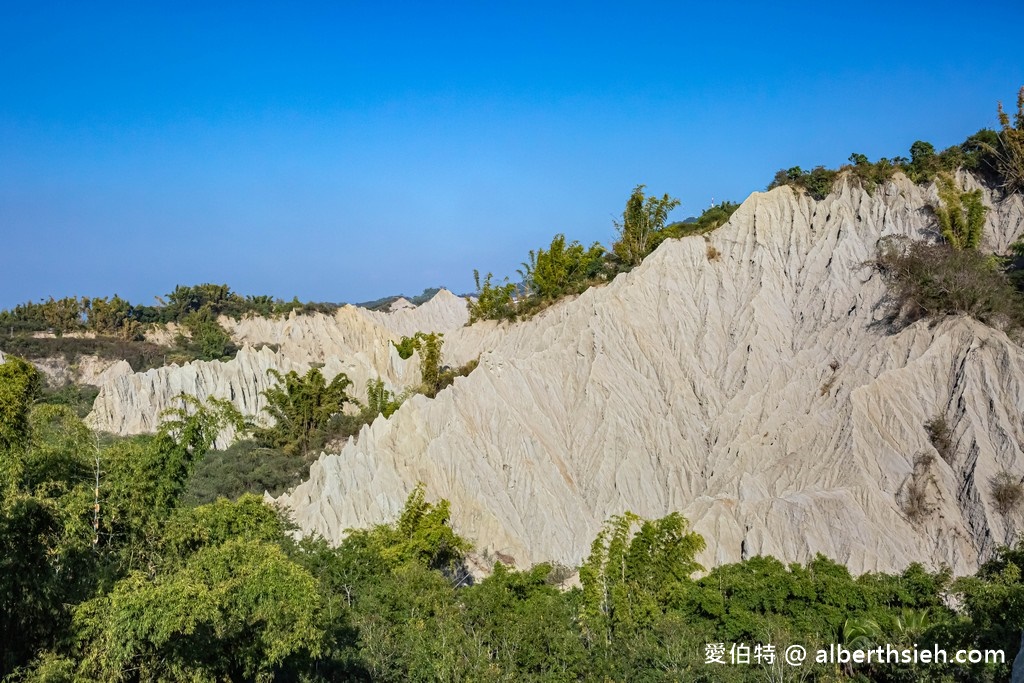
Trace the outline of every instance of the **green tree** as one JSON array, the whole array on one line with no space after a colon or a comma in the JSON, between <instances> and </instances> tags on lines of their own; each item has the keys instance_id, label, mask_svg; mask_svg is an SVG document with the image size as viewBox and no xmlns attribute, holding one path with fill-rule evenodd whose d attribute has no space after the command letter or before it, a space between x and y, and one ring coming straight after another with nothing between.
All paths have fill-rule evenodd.
<instances>
[{"instance_id":1,"label":"green tree","mask_svg":"<svg viewBox=\"0 0 1024 683\"><path fill-rule=\"evenodd\" d=\"M41 393L43 385L42 377L36 368L23 359L13 356L6 356L4 361L0 366L0 452L23 447L28 443L30 432L29 412L33 403Z\"/></svg>"},{"instance_id":2,"label":"green tree","mask_svg":"<svg viewBox=\"0 0 1024 683\"><path fill-rule=\"evenodd\" d=\"M235 537L220 544L200 548L179 567L158 572L152 579L137 571L118 582L109 594L92 599L75 609L75 628L82 647L78 674L93 680L119 681L206 680L271 680L297 658L313 659L321 653L324 641L324 621L317 581L275 543Z\"/></svg>"},{"instance_id":3,"label":"green tree","mask_svg":"<svg viewBox=\"0 0 1024 683\"><path fill-rule=\"evenodd\" d=\"M89 299L83 299L83 307L86 311L87 321L87 327L98 334L116 335L128 340L140 338L141 324L134 318L134 310L130 303L115 294L112 298L100 297Z\"/></svg>"},{"instance_id":4,"label":"green tree","mask_svg":"<svg viewBox=\"0 0 1024 683\"><path fill-rule=\"evenodd\" d=\"M66 297L58 300L51 297L43 304L42 313L47 325L59 334L79 330L83 327L83 304L75 297Z\"/></svg>"},{"instance_id":5,"label":"green tree","mask_svg":"<svg viewBox=\"0 0 1024 683\"><path fill-rule=\"evenodd\" d=\"M420 360L421 382L418 392L433 398L441 388L442 373L441 360L441 350L444 342L442 333L431 333L417 332L411 337L403 337L401 341L394 345L403 359L408 359L414 351L418 351Z\"/></svg>"},{"instance_id":6,"label":"green tree","mask_svg":"<svg viewBox=\"0 0 1024 683\"><path fill-rule=\"evenodd\" d=\"M492 574L480 583L459 592L459 600L465 607L465 628L472 640L481 642L490 668L498 672L497 678L504 680L584 680L587 669L587 655L575 624L577 614L573 604L550 580L552 565L542 564L518 573L497 562Z\"/></svg>"},{"instance_id":7,"label":"green tree","mask_svg":"<svg viewBox=\"0 0 1024 683\"><path fill-rule=\"evenodd\" d=\"M598 647L609 646L618 629L633 630L649 624L661 604L677 593L693 573L702 567L693 559L705 546L705 541L699 534L689 531L688 521L677 513L655 521L644 520L628 512L608 521L591 546L591 554L580 570L584 611L583 618L589 640Z\"/></svg>"},{"instance_id":8,"label":"green tree","mask_svg":"<svg viewBox=\"0 0 1024 683\"><path fill-rule=\"evenodd\" d=\"M998 107L998 111L1001 129L998 133L999 147L995 148L989 146L989 150L994 150L996 154L996 164L1003 181L1003 186L1007 192L1024 192L1024 85L1018 92L1017 103L1017 111L1011 123L1010 116L1004 111L1001 102Z\"/></svg>"},{"instance_id":9,"label":"green tree","mask_svg":"<svg viewBox=\"0 0 1024 683\"><path fill-rule=\"evenodd\" d=\"M178 285L173 292L167 295L167 302L163 312L164 322L181 321L190 314L205 311L214 318L219 315L238 315L244 308L244 299L232 291L228 285L207 283L191 286Z\"/></svg>"},{"instance_id":10,"label":"green tree","mask_svg":"<svg viewBox=\"0 0 1024 683\"><path fill-rule=\"evenodd\" d=\"M523 270L519 271L531 293L543 299L551 300L584 287L586 282L597 275L603 266L605 249L596 241L589 249L585 249L577 240L567 245L564 234L558 234L553 238L548 250L541 249L529 252L529 261L523 263Z\"/></svg>"},{"instance_id":11,"label":"green tree","mask_svg":"<svg viewBox=\"0 0 1024 683\"><path fill-rule=\"evenodd\" d=\"M352 382L341 372L328 383L319 368L312 368L301 376L293 370L284 375L272 368L267 372L278 384L263 391L268 404L264 409L274 421L274 426L256 430L257 439L267 445L281 448L294 455L300 455L322 445L321 440L325 435L333 417L341 414L347 404L352 403L352 398L346 393Z\"/></svg>"},{"instance_id":12,"label":"green tree","mask_svg":"<svg viewBox=\"0 0 1024 683\"><path fill-rule=\"evenodd\" d=\"M377 415L382 415L386 418L390 417L401 405L405 398L404 394L396 396L394 392L387 390L382 379L368 380L366 385L367 395L366 407L363 412L368 420L373 420Z\"/></svg>"},{"instance_id":13,"label":"green tree","mask_svg":"<svg viewBox=\"0 0 1024 683\"><path fill-rule=\"evenodd\" d=\"M910 148L911 160L906 172L910 179L917 183L925 182L932 179L938 171L938 162L934 146L930 143L919 140L913 143Z\"/></svg>"},{"instance_id":14,"label":"green tree","mask_svg":"<svg viewBox=\"0 0 1024 683\"><path fill-rule=\"evenodd\" d=\"M653 196L645 196L644 192L645 184L636 186L628 200L621 220L614 223L620 237L612 246L612 251L625 266L630 267L637 266L651 250L654 238L665 226L669 213L680 204L679 200L665 194L660 198Z\"/></svg>"},{"instance_id":15,"label":"green tree","mask_svg":"<svg viewBox=\"0 0 1024 683\"><path fill-rule=\"evenodd\" d=\"M399 519L394 525L379 525L369 530L352 532L352 543L364 543L380 556L386 566L393 568L410 563L416 563L427 568L451 571L462 562L464 554L471 549L471 545L452 531L449 525L450 517L450 503L443 499L434 504L426 502L424 484L418 484L409 495Z\"/></svg>"},{"instance_id":16,"label":"green tree","mask_svg":"<svg viewBox=\"0 0 1024 683\"><path fill-rule=\"evenodd\" d=\"M937 179L938 192L941 204L934 209L939 221L941 235L954 250L975 249L980 247L987 209L982 202L982 194L980 189L969 192L960 190L952 176L945 174L940 174Z\"/></svg>"},{"instance_id":17,"label":"green tree","mask_svg":"<svg viewBox=\"0 0 1024 683\"><path fill-rule=\"evenodd\" d=\"M482 282L478 271L474 269L474 280L477 292L475 299L467 302L470 324L482 320L514 320L516 316L516 306L515 302L516 286L505 279L503 284L497 285L492 283L493 273L488 273Z\"/></svg>"},{"instance_id":18,"label":"green tree","mask_svg":"<svg viewBox=\"0 0 1024 683\"><path fill-rule=\"evenodd\" d=\"M92 588L92 576L96 558L93 552L93 532L89 518L94 500L89 482L90 456L94 450L92 435L69 409L56 406L37 406L30 411L30 438L9 449L0 448L0 675L26 663L40 647L54 646L69 624L68 605L83 598Z\"/></svg>"},{"instance_id":19,"label":"green tree","mask_svg":"<svg viewBox=\"0 0 1024 683\"><path fill-rule=\"evenodd\" d=\"M158 434L116 441L99 452L101 473L99 493L102 503L99 513L99 548L114 555L114 562L125 571L152 563L167 519L180 503L188 481L198 463L212 446L220 432L229 425L239 428L241 417L229 402L210 398L205 404L194 397L182 393L179 397L180 406L164 412Z\"/></svg>"}]
</instances>

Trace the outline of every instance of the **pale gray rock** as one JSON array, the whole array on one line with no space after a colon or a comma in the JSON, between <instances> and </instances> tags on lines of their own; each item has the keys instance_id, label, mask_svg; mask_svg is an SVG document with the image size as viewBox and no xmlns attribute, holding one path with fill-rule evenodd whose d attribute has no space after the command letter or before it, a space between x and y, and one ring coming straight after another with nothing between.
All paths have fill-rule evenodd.
<instances>
[{"instance_id":1,"label":"pale gray rock","mask_svg":"<svg viewBox=\"0 0 1024 683\"><path fill-rule=\"evenodd\" d=\"M708 566L766 553L788 561L807 561L820 552L859 572L901 570L913 560L967 574L1021 528L1019 516L1005 519L993 510L989 482L1001 470L1024 474L1024 352L1003 333L962 317L892 331L886 324L886 286L869 265L880 239L893 234L922 240L934 236L934 188L919 188L901 176L868 194L846 178L820 203L786 187L750 196L724 227L707 236L668 241L633 271L517 325L476 325L446 336L449 353L470 339L491 341L477 369L432 400L415 396L389 420L379 419L335 454L323 454L304 483L278 501L291 508L300 527L337 542L347 530L395 519L412 487L423 481L430 497L451 500L454 526L483 552L502 552L521 566L545 559L578 565L605 519L628 510L652 518L681 510L709 543L702 560ZM1024 231L1019 196L1001 203L987 193L986 244L1003 249ZM930 512L913 521L905 511L907 494L921 453L932 457L918 484L926 488ZM954 454L949 463L936 455L924 424L940 414L953 428Z\"/></svg>"},{"instance_id":2,"label":"pale gray rock","mask_svg":"<svg viewBox=\"0 0 1024 683\"><path fill-rule=\"evenodd\" d=\"M41 373L50 387L60 387L70 383L100 386L123 375L132 373L130 365L124 360L105 359L94 355L81 355L70 362L62 356L28 359ZM4 355L0 351L0 363L3 362Z\"/></svg>"},{"instance_id":3,"label":"pale gray rock","mask_svg":"<svg viewBox=\"0 0 1024 683\"><path fill-rule=\"evenodd\" d=\"M240 350L236 358L228 362L208 361L194 361L181 366L173 365L117 377L103 385L85 422L92 428L122 435L154 432L159 425L162 413L169 408L178 407L178 395L185 393L205 399L211 397L230 400L244 415L259 416L266 403L261 392L274 383L268 375L269 368L284 372L293 369L304 369L266 348L258 351L248 346ZM218 441L218 446L223 447L230 443L234 435L226 432Z\"/></svg>"},{"instance_id":4,"label":"pale gray rock","mask_svg":"<svg viewBox=\"0 0 1024 683\"><path fill-rule=\"evenodd\" d=\"M387 388L397 393L421 381L418 355L403 361L392 343L418 331L451 331L460 329L468 319L466 301L444 290L420 307L398 309L392 313L377 313L353 306L344 306L333 315L290 315L281 319L247 318L238 321L223 316L219 321L242 348L235 359L227 361L194 362L125 375L122 367L103 378L99 395L86 422L95 429L125 435L152 432L158 427L161 413L177 404L176 399L182 392L204 399L211 397L230 400L246 417L265 418L263 391L275 383L268 373L272 369L282 373L292 370L302 373L317 365L329 381L342 372L353 382L349 394L364 400L367 380L382 378ZM219 447L229 444L235 435L226 431L217 441ZM160 341L160 330L154 330L149 338Z\"/></svg>"}]
</instances>

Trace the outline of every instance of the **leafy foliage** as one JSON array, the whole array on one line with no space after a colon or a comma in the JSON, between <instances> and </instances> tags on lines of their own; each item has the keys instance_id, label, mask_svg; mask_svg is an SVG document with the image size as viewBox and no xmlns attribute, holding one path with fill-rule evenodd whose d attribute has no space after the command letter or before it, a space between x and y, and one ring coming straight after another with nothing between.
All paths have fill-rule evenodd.
<instances>
[{"instance_id":1,"label":"leafy foliage","mask_svg":"<svg viewBox=\"0 0 1024 683\"><path fill-rule=\"evenodd\" d=\"M76 609L74 626L85 646L78 672L99 681L209 679L253 680L270 677L286 660L297 655L316 656L322 649L321 603L315 579L276 544L237 538L202 548L186 559L182 567L158 572L154 579L135 572L120 581L109 594L86 602Z\"/></svg>"},{"instance_id":2,"label":"leafy foliage","mask_svg":"<svg viewBox=\"0 0 1024 683\"><path fill-rule=\"evenodd\" d=\"M416 332L413 337L403 337L399 343L395 344L400 356L404 359L410 358L413 351L419 352L421 379L421 384L418 391L432 397L438 392L441 375L441 349L443 345L443 333L432 333Z\"/></svg>"},{"instance_id":3,"label":"leafy foliage","mask_svg":"<svg viewBox=\"0 0 1024 683\"><path fill-rule=\"evenodd\" d=\"M477 292L476 300L469 303L470 323L485 319L510 320L533 315L565 296L576 294L632 268L666 239L706 233L724 224L739 205L731 202L723 202L704 211L700 218L666 225L668 215L680 202L666 194L660 197L644 195L644 185L638 185L627 202L621 220L614 222L619 235L610 252L597 242L586 248L577 241L568 242L564 234L556 234L548 247L530 251L528 259L518 272L522 279L521 285L510 283L506 277L501 285L492 282L494 276L489 272L482 282L478 271L473 271Z\"/></svg>"},{"instance_id":4,"label":"leafy foliage","mask_svg":"<svg viewBox=\"0 0 1024 683\"><path fill-rule=\"evenodd\" d=\"M135 371L142 371L172 362L186 362L197 359L221 360L233 357L237 349L217 319L221 314L239 319L245 315L282 316L294 311L301 313L332 313L338 309L337 304L286 302L265 295L244 297L234 292L227 285L201 284L192 286L178 286L157 306L134 305L116 295L112 297L72 297L20 304L9 310L0 311L0 329L6 336L0 343L6 352L29 358L40 358L62 355L71 363L83 355L94 354L103 358L127 360ZM143 332L148 323L173 323L181 325L175 351L143 340ZM33 333L53 333L56 337L36 338Z\"/></svg>"},{"instance_id":5,"label":"leafy foliage","mask_svg":"<svg viewBox=\"0 0 1024 683\"><path fill-rule=\"evenodd\" d=\"M619 629L636 629L648 626L659 605L668 601L700 566L693 558L706 546L703 537L689 531L687 521L676 513L657 521L646 521L629 512L611 518L592 544L590 557L580 569L580 577L583 587L583 616L589 639L597 645L609 645Z\"/></svg>"},{"instance_id":6,"label":"leafy foliage","mask_svg":"<svg viewBox=\"0 0 1024 683\"><path fill-rule=\"evenodd\" d=\"M787 170L778 171L768 189L772 189L784 185L788 185L804 189L815 199L820 201L830 194L834 183L838 175L839 171L829 170L822 166L818 166L811 170L806 172L799 166L794 166Z\"/></svg>"},{"instance_id":7,"label":"leafy foliage","mask_svg":"<svg viewBox=\"0 0 1024 683\"><path fill-rule=\"evenodd\" d=\"M982 148L995 156L995 163L1004 188L1008 192L1024 192L1024 85L1018 92L1017 103L1017 111L1011 123L1010 116L1003 110L1002 103L999 103L998 112L1001 128L997 135L998 144L984 143Z\"/></svg>"},{"instance_id":8,"label":"leafy foliage","mask_svg":"<svg viewBox=\"0 0 1024 683\"><path fill-rule=\"evenodd\" d=\"M353 543L364 543L376 552L387 567L392 569L411 563L439 570L455 570L471 546L452 531L448 524L450 517L450 505L445 499L433 504L426 502L425 487L419 483L408 497L401 515L394 525L379 525L369 530L353 532Z\"/></svg>"},{"instance_id":9,"label":"leafy foliage","mask_svg":"<svg viewBox=\"0 0 1024 683\"><path fill-rule=\"evenodd\" d=\"M934 209L939 221L941 236L954 250L976 249L980 246L987 210L982 201L982 194L980 189L968 192L960 190L952 176L945 174L938 175L937 183L940 205Z\"/></svg>"},{"instance_id":10,"label":"leafy foliage","mask_svg":"<svg viewBox=\"0 0 1024 683\"><path fill-rule=\"evenodd\" d=\"M42 377L36 368L24 360L15 356L8 356L0 366L0 450L9 450L24 447L29 439L29 409L42 390Z\"/></svg>"},{"instance_id":11,"label":"leafy foliage","mask_svg":"<svg viewBox=\"0 0 1024 683\"><path fill-rule=\"evenodd\" d=\"M232 341L229 334L213 316L208 310L202 312L190 313L183 318L181 325L188 335L179 335L176 340L177 346L185 352L185 360L192 358L209 361L214 360L227 360L233 357L239 349Z\"/></svg>"},{"instance_id":12,"label":"leafy foliage","mask_svg":"<svg viewBox=\"0 0 1024 683\"><path fill-rule=\"evenodd\" d=\"M488 319L497 320L514 320L516 316L515 298L517 290L516 286L505 279L504 284L497 285L492 283L493 273L487 273L486 277L481 282L479 272L474 269L474 280L477 292L475 299L468 302L469 318L470 323Z\"/></svg>"},{"instance_id":13,"label":"leafy foliage","mask_svg":"<svg viewBox=\"0 0 1024 683\"><path fill-rule=\"evenodd\" d=\"M665 227L669 213L680 204L679 200L666 194L659 198L655 196L645 196L644 191L645 185L637 185L626 204L621 220L614 223L620 237L612 246L612 251L621 263L629 267L637 266L646 255L650 253L656 243L655 238Z\"/></svg>"},{"instance_id":14,"label":"leafy foliage","mask_svg":"<svg viewBox=\"0 0 1024 683\"><path fill-rule=\"evenodd\" d=\"M253 440L242 440L236 442L224 451L213 450L197 463L187 482L183 498L187 505L202 505L211 503L220 498L235 499L247 493L261 495L265 492L277 496L308 478L310 458L297 458L278 449L261 447Z\"/></svg>"},{"instance_id":15,"label":"leafy foliage","mask_svg":"<svg viewBox=\"0 0 1024 683\"><path fill-rule=\"evenodd\" d=\"M956 250L947 244L932 244L888 238L881 244L875 266L888 283L893 311L893 322L911 322L921 319L966 314L984 323L999 326L1012 331L1024 326L1024 301L992 257L987 257L972 249Z\"/></svg>"},{"instance_id":16,"label":"leafy foliage","mask_svg":"<svg viewBox=\"0 0 1024 683\"><path fill-rule=\"evenodd\" d=\"M107 360L125 360L136 373L165 365L169 360L169 352L166 347L144 341L128 341L115 337L35 337L28 334L18 334L0 340L5 353L30 358L62 357L70 364L75 363L79 357L86 355L94 355Z\"/></svg>"},{"instance_id":17,"label":"leafy foliage","mask_svg":"<svg viewBox=\"0 0 1024 683\"><path fill-rule=\"evenodd\" d=\"M269 405L264 409L274 420L273 426L255 430L257 441L266 446L278 448L291 455L301 455L322 446L332 419L341 414L347 404L353 401L346 391L352 383L344 373L338 374L328 384L319 368L311 368L303 377L293 370L284 375L272 368L268 372L278 383L263 392Z\"/></svg>"},{"instance_id":18,"label":"leafy foliage","mask_svg":"<svg viewBox=\"0 0 1024 683\"><path fill-rule=\"evenodd\" d=\"M586 288L588 282L594 278L602 271L604 264L604 248L596 242L587 250L576 240L566 246L566 238L562 233L553 238L548 250L541 249L529 251L529 261L523 263L523 269L520 273L530 294L545 300L553 300L570 293L574 293Z\"/></svg>"},{"instance_id":19,"label":"leafy foliage","mask_svg":"<svg viewBox=\"0 0 1024 683\"><path fill-rule=\"evenodd\" d=\"M758 556L691 579L703 541L678 514L650 522L629 514L610 519L581 570L582 589L556 589L549 564L518 572L497 563L491 576L474 585L461 564L470 545L451 530L447 501L427 502L423 486L414 488L396 522L351 532L336 548L315 537L293 542L288 522L254 495L192 508L182 504L184 494L156 494L179 489L183 461L209 443L217 420L206 406L186 404L167 428L181 458L165 457L175 446L156 437L121 440L101 450L74 415L58 405L33 408L30 455L19 459L16 497L5 492L0 509L0 658L3 673L18 670L17 680L412 680L664 680L755 681L770 673L760 667L705 664L706 643L767 642L818 647L837 641L856 648L881 643L929 647L1003 647L1011 662L1024 624L1021 575L1024 546L1004 550L976 576L951 584L948 572L930 573L915 564L899 575L869 574L855 578L842 566L820 556L803 566ZM860 664L839 670L808 661L802 670L816 680L920 680L921 671L910 665ZM927 671L943 680L1006 680L1010 668L1005 664L937 666ZM101 459L102 542L93 550L89 520L91 453ZM129 513L127 489L138 480L136 508ZM943 597L951 591L962 612L951 611ZM147 529L139 546L131 530Z\"/></svg>"},{"instance_id":20,"label":"leafy foliage","mask_svg":"<svg viewBox=\"0 0 1024 683\"><path fill-rule=\"evenodd\" d=\"M830 194L836 178L845 172L860 180L863 186L870 192L878 185L889 179L897 170L905 173L910 180L918 184L930 182L944 174L951 174L961 168L971 172L988 182L1002 186L1007 192L1024 191L1024 92L1023 87L1018 96L1018 111L1012 122L999 103L998 109L1001 131L983 129L965 139L963 143L952 146L940 152L929 142L917 140L909 147L910 158L899 156L870 162L867 156L857 153L850 154L849 163L834 171L819 165L810 171L804 171L798 166L778 171L768 189L786 185L803 188L815 199L820 201Z\"/></svg>"},{"instance_id":21,"label":"leafy foliage","mask_svg":"<svg viewBox=\"0 0 1024 683\"><path fill-rule=\"evenodd\" d=\"M367 394L367 401L363 413L370 422L379 415L383 415L387 419L399 408L406 398L405 394L397 395L393 392L387 390L382 379L368 380L366 388Z\"/></svg>"}]
</instances>

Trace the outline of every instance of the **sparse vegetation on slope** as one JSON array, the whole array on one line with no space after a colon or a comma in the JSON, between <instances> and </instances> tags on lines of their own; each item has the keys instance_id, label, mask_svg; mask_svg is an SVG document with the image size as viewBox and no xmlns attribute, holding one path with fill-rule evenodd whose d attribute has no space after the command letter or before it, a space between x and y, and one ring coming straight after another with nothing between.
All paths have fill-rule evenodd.
<instances>
[{"instance_id":1,"label":"sparse vegetation on slope","mask_svg":"<svg viewBox=\"0 0 1024 683\"><path fill-rule=\"evenodd\" d=\"M297 299L288 303L268 296L240 296L226 285L202 284L193 286L178 286L155 306L135 305L116 295L112 297L72 297L20 304L9 310L0 311L0 347L7 352L34 359L61 356L72 362L82 355L96 355L104 359L126 359L136 372L176 362L182 363L194 360L224 360L232 358L237 351L228 334L216 319L221 314L237 319L250 314L276 318L294 311L331 313L338 308L335 304L300 303ZM169 323L179 324L179 333L171 349L144 341L143 334L148 325Z\"/></svg>"},{"instance_id":2,"label":"sparse vegetation on slope","mask_svg":"<svg viewBox=\"0 0 1024 683\"><path fill-rule=\"evenodd\" d=\"M998 112L1001 126L996 144L986 143L986 151L995 156L995 164L1004 188L1008 192L1024 192L1024 85L1018 92L1017 103L1017 111L1012 120L999 103Z\"/></svg>"},{"instance_id":3,"label":"sparse vegetation on slope","mask_svg":"<svg viewBox=\"0 0 1024 683\"><path fill-rule=\"evenodd\" d=\"M1002 130L983 129L970 136L962 143L937 152L931 143L919 140L910 145L910 158L899 156L870 162L867 156L857 153L850 154L849 163L837 169L828 169L821 165L807 172L797 166L777 172L768 189L786 185L802 188L817 200L824 199L832 190L835 180L843 173L848 173L859 180L869 193L899 170L915 183L926 183L961 169L968 171L992 185L1002 187L1007 193L1024 191L1024 86L1018 94L1017 112L1012 121L999 103L997 111Z\"/></svg>"},{"instance_id":4,"label":"sparse vegetation on slope","mask_svg":"<svg viewBox=\"0 0 1024 683\"><path fill-rule=\"evenodd\" d=\"M492 272L481 280L479 272L473 271L477 291L476 300L469 303L470 323L480 320L512 320L533 315L563 297L581 293L592 286L607 281L637 265L666 239L705 234L723 225L738 207L737 203L726 201L708 208L698 217L666 225L668 214L679 205L679 200L666 194L659 198L644 195L644 185L638 185L629 198L620 220L614 221L618 237L609 251L597 242L586 248L576 240L567 244L564 234L557 234L548 247L530 251L528 260L519 272L522 284L516 285L505 278L501 284L494 284ZM708 260L716 260L720 254L709 247Z\"/></svg>"},{"instance_id":5,"label":"sparse vegetation on slope","mask_svg":"<svg viewBox=\"0 0 1024 683\"><path fill-rule=\"evenodd\" d=\"M1001 268L998 260L972 249L957 250L946 243L932 244L920 241L888 239L880 245L876 267L888 283L892 306L892 321L900 325L923 319L932 319L949 315L966 314L982 322L1013 332L1024 327L1024 301Z\"/></svg>"},{"instance_id":6,"label":"sparse vegetation on slope","mask_svg":"<svg viewBox=\"0 0 1024 683\"><path fill-rule=\"evenodd\" d=\"M438 393L452 384L456 378L468 375L478 365L476 360L470 361L459 367L442 366L441 361L441 350L444 344L443 333L429 333L417 332L414 336L402 338L395 346L401 358L408 359L414 351L419 351L421 376L421 382L418 386L410 388L412 392L422 394L434 399Z\"/></svg>"},{"instance_id":7,"label":"sparse vegetation on slope","mask_svg":"<svg viewBox=\"0 0 1024 683\"><path fill-rule=\"evenodd\" d=\"M254 433L258 442L266 447L279 448L292 455L303 455L320 448L326 443L332 430L332 424L340 420L346 406L355 402L347 392L351 383L345 374L336 375L328 384L319 368L312 368L301 376L294 370L282 375L278 370L271 369L267 372L277 381L276 385L263 392L268 404L265 410L275 422L272 426L256 429Z\"/></svg>"}]
</instances>

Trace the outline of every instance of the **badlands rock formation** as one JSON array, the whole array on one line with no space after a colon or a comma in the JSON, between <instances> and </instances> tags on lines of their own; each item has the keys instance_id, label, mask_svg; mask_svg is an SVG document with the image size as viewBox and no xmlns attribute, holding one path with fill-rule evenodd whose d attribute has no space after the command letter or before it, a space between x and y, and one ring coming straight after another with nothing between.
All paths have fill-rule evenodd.
<instances>
[{"instance_id":1,"label":"badlands rock formation","mask_svg":"<svg viewBox=\"0 0 1024 683\"><path fill-rule=\"evenodd\" d=\"M161 412L172 405L181 392L204 398L211 397L229 399L246 416L259 417L266 403L261 392L273 384L267 370L304 372L317 363L328 380L344 371L353 383L351 393L362 399L367 380L381 378L390 389L399 391L420 381L418 357L402 361L391 342L418 331L450 331L460 329L468 319L466 301L444 290L421 306L383 314L352 306L341 307L334 315L292 315L283 319L249 318L238 321L223 317L220 321L243 348L232 361L195 362L116 376L103 384L86 423L95 428L119 434L134 434L155 431ZM218 446L228 445L233 435L225 432L218 441Z\"/></svg>"},{"instance_id":2,"label":"badlands rock formation","mask_svg":"<svg viewBox=\"0 0 1024 683\"><path fill-rule=\"evenodd\" d=\"M1006 518L993 509L989 481L1000 471L1024 475L1024 351L999 331L962 317L893 330L886 324L886 287L869 266L881 237L934 238L934 189L919 188L901 176L870 194L842 179L832 195L819 203L786 187L750 196L724 227L707 236L667 241L637 269L521 324L466 333L493 342L475 371L432 400L415 396L388 421L380 418L336 454L324 454L312 468L309 480L281 499L303 528L337 541L347 529L393 520L416 482L424 482L430 497L451 499L454 527L482 548L511 554L521 566L543 559L578 565L606 517L628 510L652 518L680 509L709 542L704 564L730 562L761 553L804 562L820 551L854 570L900 570L913 560L966 573L1021 528L1020 512ZM1024 231L1024 207L1019 196L993 207L986 230L987 247L1002 250ZM948 462L936 454L924 424L943 415L953 430L953 452ZM906 511L911 488L926 494L925 513L913 522Z\"/></svg>"}]
</instances>

